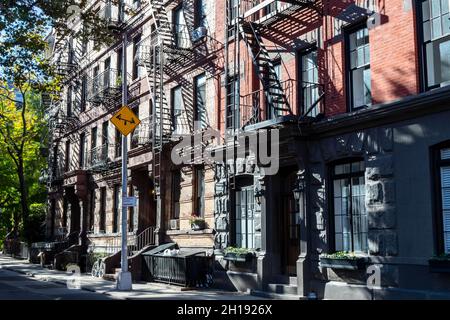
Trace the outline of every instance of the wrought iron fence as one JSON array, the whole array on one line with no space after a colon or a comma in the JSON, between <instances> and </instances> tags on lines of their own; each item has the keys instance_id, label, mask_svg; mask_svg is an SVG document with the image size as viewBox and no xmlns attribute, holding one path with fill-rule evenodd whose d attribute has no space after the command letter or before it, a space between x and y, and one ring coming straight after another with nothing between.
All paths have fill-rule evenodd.
<instances>
[{"instance_id":1,"label":"wrought iron fence","mask_svg":"<svg viewBox=\"0 0 450 320\"><path fill-rule=\"evenodd\" d=\"M144 260L143 276L145 280L150 281L162 282L172 284L188 287L207 287L212 284L213 272L213 257L207 256L205 252L197 252L195 253L190 253L180 254L173 256L161 254L143 254Z\"/></svg>"}]
</instances>

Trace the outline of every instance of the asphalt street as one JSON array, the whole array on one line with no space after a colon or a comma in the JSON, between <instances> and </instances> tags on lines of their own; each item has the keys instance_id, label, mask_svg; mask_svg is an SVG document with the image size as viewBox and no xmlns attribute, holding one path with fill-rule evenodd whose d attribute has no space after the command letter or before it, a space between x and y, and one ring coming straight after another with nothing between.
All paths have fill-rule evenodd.
<instances>
[{"instance_id":1,"label":"asphalt street","mask_svg":"<svg viewBox=\"0 0 450 320\"><path fill-rule=\"evenodd\" d=\"M103 294L86 291L84 290L70 289L66 286L57 283L39 280L36 280L25 275L4 269L0 269L0 300L109 300L112 298Z\"/></svg>"}]
</instances>

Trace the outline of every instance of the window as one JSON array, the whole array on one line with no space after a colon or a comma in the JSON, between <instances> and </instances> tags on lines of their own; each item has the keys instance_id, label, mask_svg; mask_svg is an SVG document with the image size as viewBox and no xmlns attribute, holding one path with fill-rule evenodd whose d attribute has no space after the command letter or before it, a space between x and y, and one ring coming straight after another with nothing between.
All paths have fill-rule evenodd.
<instances>
[{"instance_id":1,"label":"window","mask_svg":"<svg viewBox=\"0 0 450 320\"><path fill-rule=\"evenodd\" d=\"M172 172L172 196L173 198L171 202L172 206L171 215L171 219L179 219L180 217L180 209L181 187L181 171L177 170Z\"/></svg>"},{"instance_id":2,"label":"window","mask_svg":"<svg viewBox=\"0 0 450 320\"><path fill-rule=\"evenodd\" d=\"M67 117L71 117L72 115L72 88L70 85L67 90L67 104L66 108L67 113Z\"/></svg>"},{"instance_id":3,"label":"window","mask_svg":"<svg viewBox=\"0 0 450 320\"><path fill-rule=\"evenodd\" d=\"M108 150L109 150L108 146L109 140L108 142L109 129L108 131L109 125L109 121L105 121L102 125L102 152L101 156L104 160L105 159L108 157Z\"/></svg>"},{"instance_id":4,"label":"window","mask_svg":"<svg viewBox=\"0 0 450 320\"><path fill-rule=\"evenodd\" d=\"M105 233L106 231L106 187L102 187L100 190L100 211L99 228L99 232L101 233Z\"/></svg>"},{"instance_id":5,"label":"window","mask_svg":"<svg viewBox=\"0 0 450 320\"><path fill-rule=\"evenodd\" d=\"M71 158L70 151L70 140L68 140L66 141L65 150L65 172L68 172L70 168L70 156Z\"/></svg>"},{"instance_id":6,"label":"window","mask_svg":"<svg viewBox=\"0 0 450 320\"><path fill-rule=\"evenodd\" d=\"M133 59L133 69L132 73L133 77L133 80L138 78L139 76L140 78L140 72L139 63L138 59ZM133 40L133 57L137 57L136 56L138 49L139 42L141 41L141 35L137 35Z\"/></svg>"},{"instance_id":7,"label":"window","mask_svg":"<svg viewBox=\"0 0 450 320\"><path fill-rule=\"evenodd\" d=\"M88 40L86 39L82 39L80 40L81 42L81 55L84 56L86 55L88 47Z\"/></svg>"},{"instance_id":8,"label":"window","mask_svg":"<svg viewBox=\"0 0 450 320\"><path fill-rule=\"evenodd\" d=\"M94 95L96 95L98 94L100 90L99 73L99 66L96 66L93 70L93 86L92 91Z\"/></svg>"},{"instance_id":9,"label":"window","mask_svg":"<svg viewBox=\"0 0 450 320\"><path fill-rule=\"evenodd\" d=\"M347 34L347 60L349 68L348 72L349 78L349 93L351 110L352 110L371 105L372 98L371 89L370 51L369 40L369 31L367 27L364 27Z\"/></svg>"},{"instance_id":10,"label":"window","mask_svg":"<svg viewBox=\"0 0 450 320\"><path fill-rule=\"evenodd\" d=\"M110 75L111 67L111 59L109 56L104 62L104 86L105 88L109 88L111 85L111 73Z\"/></svg>"},{"instance_id":11,"label":"window","mask_svg":"<svg viewBox=\"0 0 450 320\"><path fill-rule=\"evenodd\" d=\"M271 104L268 104L269 109L268 111L269 119L273 119L279 116L282 116L282 112L283 104L282 102L276 100L276 99L280 99L279 97L284 93L278 88L273 88L273 86L278 82L271 80L273 81L268 81L268 85L270 88L270 92L273 100L272 99ZM281 63L282 62L278 61L273 64L276 77L281 84L281 69L282 71ZM268 73L267 78L270 78L270 75ZM270 70L266 70L267 74Z\"/></svg>"},{"instance_id":12,"label":"window","mask_svg":"<svg viewBox=\"0 0 450 320\"><path fill-rule=\"evenodd\" d=\"M207 4L205 0L196 0L195 3L195 26L196 28L201 27L205 27L207 26L207 22L206 17L207 19Z\"/></svg>"},{"instance_id":13,"label":"window","mask_svg":"<svg viewBox=\"0 0 450 320\"><path fill-rule=\"evenodd\" d=\"M333 210L334 214L334 227L335 235L334 248L336 251L359 252L367 252L368 248L368 242L367 238L368 228L367 214L365 208L365 170L364 161L355 161L338 164L333 166L332 177Z\"/></svg>"},{"instance_id":14,"label":"window","mask_svg":"<svg viewBox=\"0 0 450 320\"><path fill-rule=\"evenodd\" d=\"M255 248L255 239L254 216L254 192L253 185L249 186L241 187L236 191L235 208L235 238L236 246L250 249Z\"/></svg>"},{"instance_id":15,"label":"window","mask_svg":"<svg viewBox=\"0 0 450 320\"><path fill-rule=\"evenodd\" d=\"M178 87L173 88L171 93L172 111L173 115L174 131L175 134L182 134L183 132L183 127L182 118L184 107L184 103L182 93L182 87L180 86L176 86Z\"/></svg>"},{"instance_id":16,"label":"window","mask_svg":"<svg viewBox=\"0 0 450 320\"><path fill-rule=\"evenodd\" d=\"M185 21L183 8L184 7L180 6L178 8L174 10L174 17L173 15L174 23L174 29L175 43L177 47L181 48L185 48L189 47L188 44L188 39L189 37L188 32Z\"/></svg>"},{"instance_id":17,"label":"window","mask_svg":"<svg viewBox=\"0 0 450 320\"><path fill-rule=\"evenodd\" d=\"M280 10L282 10L281 9L283 5L281 1L274 1L268 5L264 7L264 15L268 15L276 12Z\"/></svg>"},{"instance_id":18,"label":"window","mask_svg":"<svg viewBox=\"0 0 450 320\"><path fill-rule=\"evenodd\" d=\"M195 120L197 123L198 129L205 129L207 126L206 100L206 78L205 73L195 78L194 83L195 81L194 107L195 105Z\"/></svg>"},{"instance_id":19,"label":"window","mask_svg":"<svg viewBox=\"0 0 450 320\"><path fill-rule=\"evenodd\" d=\"M194 194L195 196L194 203L195 208L194 212L197 216L202 217L204 217L205 191L205 182L204 169L203 167L199 167L194 169Z\"/></svg>"},{"instance_id":20,"label":"window","mask_svg":"<svg viewBox=\"0 0 450 320\"><path fill-rule=\"evenodd\" d=\"M95 149L97 146L97 127L93 127L91 130L91 150Z\"/></svg>"},{"instance_id":21,"label":"window","mask_svg":"<svg viewBox=\"0 0 450 320\"><path fill-rule=\"evenodd\" d=\"M232 37L235 35L236 29L237 24L236 24L239 13L239 4L240 0L226 0L228 1L228 5L229 15L228 13L229 20L227 25L229 26L228 31L228 37Z\"/></svg>"},{"instance_id":22,"label":"window","mask_svg":"<svg viewBox=\"0 0 450 320\"><path fill-rule=\"evenodd\" d=\"M114 194L113 195L113 221L113 228L112 232L114 233L118 233L119 231L119 216L121 209L121 187L120 185L116 185L113 190Z\"/></svg>"},{"instance_id":23,"label":"window","mask_svg":"<svg viewBox=\"0 0 450 320\"><path fill-rule=\"evenodd\" d=\"M128 210L128 232L133 232L135 229L134 219L135 215L135 207L129 207ZM130 197L134 197L135 191L132 185L129 188L129 195Z\"/></svg>"},{"instance_id":24,"label":"window","mask_svg":"<svg viewBox=\"0 0 450 320\"><path fill-rule=\"evenodd\" d=\"M239 83L236 76L229 78L228 83L226 89L226 128L229 129L235 128L239 128L240 121L239 110Z\"/></svg>"},{"instance_id":25,"label":"window","mask_svg":"<svg viewBox=\"0 0 450 320\"><path fill-rule=\"evenodd\" d=\"M139 147L139 131L140 130L136 129L132 132L131 137L131 149L133 149ZM138 105L132 108L133 113L137 116L139 117L139 103Z\"/></svg>"},{"instance_id":26,"label":"window","mask_svg":"<svg viewBox=\"0 0 450 320\"><path fill-rule=\"evenodd\" d=\"M141 4L141 0L133 0L133 4L132 6L134 10L136 10L140 8Z\"/></svg>"},{"instance_id":27,"label":"window","mask_svg":"<svg viewBox=\"0 0 450 320\"><path fill-rule=\"evenodd\" d=\"M108 134L109 134L108 130L109 126L109 122L107 121L105 121L102 125L102 145L104 145L108 143Z\"/></svg>"},{"instance_id":28,"label":"window","mask_svg":"<svg viewBox=\"0 0 450 320\"><path fill-rule=\"evenodd\" d=\"M85 74L82 78L81 98L81 106L80 111L83 112L86 110L87 91L87 78Z\"/></svg>"},{"instance_id":29,"label":"window","mask_svg":"<svg viewBox=\"0 0 450 320\"><path fill-rule=\"evenodd\" d=\"M450 25L449 0L423 0L418 2L421 7L423 51L425 64L424 68L425 78L425 86L427 90L450 83Z\"/></svg>"},{"instance_id":30,"label":"window","mask_svg":"<svg viewBox=\"0 0 450 320\"><path fill-rule=\"evenodd\" d=\"M94 189L95 190L91 190L90 201L89 215L88 226L88 231L93 233L94 229L95 209L96 203L96 190Z\"/></svg>"},{"instance_id":31,"label":"window","mask_svg":"<svg viewBox=\"0 0 450 320\"><path fill-rule=\"evenodd\" d=\"M320 111L320 106L318 103L310 112L309 109L319 100L319 89L318 68L317 49L302 52L301 57L301 76L300 74L302 89L301 93L302 99L302 108L301 112L304 115L309 111L308 116L316 117Z\"/></svg>"},{"instance_id":32,"label":"window","mask_svg":"<svg viewBox=\"0 0 450 320\"><path fill-rule=\"evenodd\" d=\"M436 224L437 228L437 234L438 254L444 254L442 253L450 254L450 147L448 143L445 147L436 149L435 155L436 167L437 192L435 192L437 200Z\"/></svg>"},{"instance_id":33,"label":"window","mask_svg":"<svg viewBox=\"0 0 450 320\"><path fill-rule=\"evenodd\" d=\"M120 80L122 74L123 64L123 60L122 62L123 56L123 48L119 48L117 52L117 76Z\"/></svg>"},{"instance_id":34,"label":"window","mask_svg":"<svg viewBox=\"0 0 450 320\"><path fill-rule=\"evenodd\" d=\"M118 158L122 156L122 135L118 129L116 129L115 134L115 157Z\"/></svg>"},{"instance_id":35,"label":"window","mask_svg":"<svg viewBox=\"0 0 450 320\"><path fill-rule=\"evenodd\" d=\"M85 163L86 149L87 146L86 141L86 137L85 133L81 133L80 135L79 156L79 168L82 169L85 167Z\"/></svg>"}]
</instances>

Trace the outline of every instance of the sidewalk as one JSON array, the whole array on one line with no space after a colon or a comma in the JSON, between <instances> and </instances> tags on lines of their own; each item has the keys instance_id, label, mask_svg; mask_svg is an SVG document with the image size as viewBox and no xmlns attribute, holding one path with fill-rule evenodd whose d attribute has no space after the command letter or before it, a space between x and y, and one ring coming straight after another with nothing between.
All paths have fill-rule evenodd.
<instances>
[{"instance_id":1,"label":"sidewalk","mask_svg":"<svg viewBox=\"0 0 450 320\"><path fill-rule=\"evenodd\" d=\"M213 289L203 289L183 291L181 287L155 283L134 283L132 292L121 292L116 290L114 282L109 281L93 277L89 275L81 275L80 278L81 289L106 295L114 299L127 300L151 300L155 299L160 300L260 300L262 299L245 293L238 293ZM0 254L0 268L18 273L23 274L36 280L51 282L67 286L68 274L64 272L42 268L38 265L31 264L25 260L19 260Z\"/></svg>"}]
</instances>

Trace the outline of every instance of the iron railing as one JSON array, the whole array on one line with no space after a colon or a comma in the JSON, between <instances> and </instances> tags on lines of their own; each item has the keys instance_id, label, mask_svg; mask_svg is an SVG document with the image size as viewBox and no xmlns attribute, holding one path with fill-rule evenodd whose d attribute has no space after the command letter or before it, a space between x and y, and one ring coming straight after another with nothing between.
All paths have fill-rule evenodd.
<instances>
[{"instance_id":1,"label":"iron railing","mask_svg":"<svg viewBox=\"0 0 450 320\"><path fill-rule=\"evenodd\" d=\"M141 123L139 125L132 134L131 143L132 148L135 148L141 145L146 145L151 144L152 140L153 132L153 116L150 116L143 119L141 119Z\"/></svg>"},{"instance_id":2,"label":"iron railing","mask_svg":"<svg viewBox=\"0 0 450 320\"><path fill-rule=\"evenodd\" d=\"M213 270L213 257L207 256L205 252L193 252L195 253L184 252L173 256L161 254L143 254L144 261L143 276L145 280L160 282L188 287L207 287L212 284Z\"/></svg>"},{"instance_id":3,"label":"iron railing","mask_svg":"<svg viewBox=\"0 0 450 320\"><path fill-rule=\"evenodd\" d=\"M215 40L208 36L209 32L206 27L200 27L192 30L186 25L167 23L159 28L163 29L167 29L162 31L155 30L148 36L142 39L137 45L138 48L135 59L137 59L139 65L146 66L153 64L153 52L152 48L163 43L166 45L163 50L168 63L172 63L175 61L182 63L192 62L199 57L207 55L207 51L214 51L214 49L217 45ZM206 44L206 50L204 46L199 46L200 43ZM170 36L166 33L170 31Z\"/></svg>"},{"instance_id":4,"label":"iron railing","mask_svg":"<svg viewBox=\"0 0 450 320\"><path fill-rule=\"evenodd\" d=\"M263 112L265 112L265 118L270 119L289 114L285 107L281 102L272 101L270 104L267 98L265 89L261 89L241 97L240 109L241 115L240 120L241 127L259 122L263 120ZM285 96L292 110L295 110L297 103L297 81L292 79L281 82L281 92L278 92L278 88L268 89L275 93L283 93ZM286 110L279 110L284 109Z\"/></svg>"},{"instance_id":5,"label":"iron railing","mask_svg":"<svg viewBox=\"0 0 450 320\"><path fill-rule=\"evenodd\" d=\"M95 171L100 170L109 164L112 160L113 151L115 150L115 145L107 143L97 147L90 149L87 154L87 158L85 162L86 169Z\"/></svg>"},{"instance_id":6,"label":"iron railing","mask_svg":"<svg viewBox=\"0 0 450 320\"><path fill-rule=\"evenodd\" d=\"M149 246L155 245L156 241L155 232L155 227L150 227L142 231L139 235L129 234L127 236L127 254L130 258L132 256L137 252L139 252L145 248ZM105 253L109 255L113 255L121 251L121 246L122 240L120 235L118 235L109 239L106 243L105 249Z\"/></svg>"},{"instance_id":7,"label":"iron railing","mask_svg":"<svg viewBox=\"0 0 450 320\"><path fill-rule=\"evenodd\" d=\"M94 103L100 103L104 102L109 99L113 99L120 103L120 101L116 100L120 97L122 90L122 79L123 75L116 69L112 69L110 68L97 75L95 75L88 86L88 90L87 101Z\"/></svg>"},{"instance_id":8,"label":"iron railing","mask_svg":"<svg viewBox=\"0 0 450 320\"><path fill-rule=\"evenodd\" d=\"M301 82L301 88L296 80L291 79L281 82L283 91L292 110L298 110L300 115L314 117L318 115L321 111L321 103L324 96L324 87L322 84L307 82ZM280 103L274 102L269 104L266 97L264 88L241 97L240 110L240 123L241 127L257 123L261 121L287 115L288 111L281 111L276 109L284 107Z\"/></svg>"}]
</instances>

